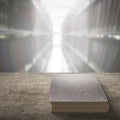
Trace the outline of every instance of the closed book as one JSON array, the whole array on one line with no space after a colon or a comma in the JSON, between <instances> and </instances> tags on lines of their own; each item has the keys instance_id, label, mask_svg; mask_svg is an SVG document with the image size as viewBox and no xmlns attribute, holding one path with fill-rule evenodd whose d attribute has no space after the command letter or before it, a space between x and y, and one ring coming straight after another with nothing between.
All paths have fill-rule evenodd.
<instances>
[{"instance_id":1,"label":"closed book","mask_svg":"<svg viewBox=\"0 0 120 120\"><path fill-rule=\"evenodd\" d=\"M51 86L50 91L50 101L52 105L52 112L104 112L102 113L108 112L109 108L109 103L107 98L102 88L95 75L96 74L56 74L52 76Z\"/></svg>"}]
</instances>

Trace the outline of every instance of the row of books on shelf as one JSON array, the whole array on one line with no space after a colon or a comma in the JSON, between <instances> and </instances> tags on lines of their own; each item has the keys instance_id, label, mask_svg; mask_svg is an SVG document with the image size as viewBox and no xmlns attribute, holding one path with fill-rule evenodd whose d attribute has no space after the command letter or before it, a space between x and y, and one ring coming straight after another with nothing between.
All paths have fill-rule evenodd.
<instances>
[{"instance_id":1,"label":"row of books on shelf","mask_svg":"<svg viewBox=\"0 0 120 120\"><path fill-rule=\"evenodd\" d=\"M0 39L0 72L16 72L22 70L27 64L32 63L34 57L40 52L41 52L45 45L47 44L48 40L44 38L44 41L43 39L30 36L31 37L21 38L13 37L9 37L5 39L4 40Z\"/></svg>"},{"instance_id":2,"label":"row of books on shelf","mask_svg":"<svg viewBox=\"0 0 120 120\"><path fill-rule=\"evenodd\" d=\"M0 25L7 25L8 18L8 14L7 11L8 13L7 5L5 1L0 1Z\"/></svg>"},{"instance_id":3,"label":"row of books on shelf","mask_svg":"<svg viewBox=\"0 0 120 120\"><path fill-rule=\"evenodd\" d=\"M95 32L93 31L98 32L116 32L120 31L120 6L119 8L120 4L120 0L99 0L97 3L90 6L89 9L88 9L81 14L75 19L73 23L74 25L74 29L81 31L85 31L86 29L90 29L88 30Z\"/></svg>"},{"instance_id":4,"label":"row of books on shelf","mask_svg":"<svg viewBox=\"0 0 120 120\"><path fill-rule=\"evenodd\" d=\"M72 46L74 50L77 51L82 51L80 52L86 56L88 55L88 39L84 37L80 38L79 36L68 36L72 38L70 39L66 39L69 41L67 41L69 45L70 43L71 48Z\"/></svg>"},{"instance_id":5,"label":"row of books on shelf","mask_svg":"<svg viewBox=\"0 0 120 120\"><path fill-rule=\"evenodd\" d=\"M77 46L75 48L75 44L73 47L71 44L72 43L67 43L71 45L68 46L64 44L63 51L63 52L66 57L66 59L69 64L71 69L75 72L94 72L94 70L88 66L86 59L87 57L86 56L88 55L84 54L85 53L79 50Z\"/></svg>"},{"instance_id":6,"label":"row of books on shelf","mask_svg":"<svg viewBox=\"0 0 120 120\"><path fill-rule=\"evenodd\" d=\"M103 0L101 1L100 1L96 4L92 6L91 7L88 11L89 13L88 21L89 25L89 29L94 29L96 28L101 31L101 30L104 31L119 31L120 29L119 30L120 26L120 8L119 10L120 1L118 0Z\"/></svg>"},{"instance_id":7,"label":"row of books on shelf","mask_svg":"<svg viewBox=\"0 0 120 120\"><path fill-rule=\"evenodd\" d=\"M104 39L98 38L94 38L88 39L75 36L70 40L66 38L65 41L73 48L68 50L67 50L69 46L66 46L65 48L69 53L70 54L76 54L71 56L73 56L73 58L72 57L69 59L72 59L74 58L73 62L76 63L77 63L77 61L80 61L81 57L83 58L82 60L88 61L88 65L92 64L93 67L94 65L95 71L97 67L97 71L113 72L120 72L120 41L114 40L116 39L108 38L102 38ZM75 57L75 56L79 56L79 57ZM62 43L65 44L65 42ZM78 68L78 66L75 67ZM83 59L86 58L88 59ZM74 59L76 58L76 60Z\"/></svg>"},{"instance_id":8,"label":"row of books on shelf","mask_svg":"<svg viewBox=\"0 0 120 120\"><path fill-rule=\"evenodd\" d=\"M105 41L105 39L101 40L97 39L93 40L91 40L91 45L89 49L89 57L88 55L89 62L95 63L93 64L95 65L102 70L106 72L120 72L120 42L114 40L112 43L109 39ZM114 45L113 43L114 41Z\"/></svg>"},{"instance_id":9,"label":"row of books on shelf","mask_svg":"<svg viewBox=\"0 0 120 120\"><path fill-rule=\"evenodd\" d=\"M38 16L37 12L36 11L36 10L32 4L32 2L30 1L22 1L24 2L23 4L21 0L20 2L18 2L15 0L3 0L1 1L0 2L0 25L4 26L4 27L17 29L26 30L33 30L35 25L36 25L36 19ZM29 5L26 5L27 4Z\"/></svg>"}]
</instances>

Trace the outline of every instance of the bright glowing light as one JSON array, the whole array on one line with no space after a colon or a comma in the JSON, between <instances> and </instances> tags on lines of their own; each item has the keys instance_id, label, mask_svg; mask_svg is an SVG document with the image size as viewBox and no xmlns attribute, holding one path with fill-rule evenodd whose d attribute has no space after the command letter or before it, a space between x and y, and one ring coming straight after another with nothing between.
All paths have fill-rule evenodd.
<instances>
[{"instance_id":1,"label":"bright glowing light","mask_svg":"<svg viewBox=\"0 0 120 120\"><path fill-rule=\"evenodd\" d=\"M112 37L118 40L120 40L120 35L115 35Z\"/></svg>"},{"instance_id":2,"label":"bright glowing light","mask_svg":"<svg viewBox=\"0 0 120 120\"><path fill-rule=\"evenodd\" d=\"M53 23L53 26L54 32L61 32L61 30L62 24L67 14L74 5L75 1L76 0L42 0L42 5L46 8L50 15Z\"/></svg>"},{"instance_id":3,"label":"bright glowing light","mask_svg":"<svg viewBox=\"0 0 120 120\"><path fill-rule=\"evenodd\" d=\"M53 39L53 44L56 45L56 44L59 45L57 44L61 45L61 39L62 23L64 22L65 18L70 11L74 6L75 2L75 0L42 0L42 4L48 12L52 20L53 26L53 30L54 34Z\"/></svg>"},{"instance_id":4,"label":"bright glowing light","mask_svg":"<svg viewBox=\"0 0 120 120\"><path fill-rule=\"evenodd\" d=\"M61 47L57 46L56 45L53 49L53 50L50 61L49 60L47 71L48 72L72 72L70 71L69 70L69 69L66 61L62 52L62 51Z\"/></svg>"},{"instance_id":5,"label":"bright glowing light","mask_svg":"<svg viewBox=\"0 0 120 120\"><path fill-rule=\"evenodd\" d=\"M42 0L43 5L48 8L49 7L53 7L51 8L56 7L60 7L60 8L64 7L65 8L66 7L71 8L69 7L74 7L75 0Z\"/></svg>"},{"instance_id":6,"label":"bright glowing light","mask_svg":"<svg viewBox=\"0 0 120 120\"><path fill-rule=\"evenodd\" d=\"M65 18L69 12L74 6L75 0L42 0L42 4L48 12L52 20L53 24L53 32L54 30L53 39L53 50L50 61L49 61L48 65L47 72L70 72L68 68L67 63L64 57L61 46L62 36L61 34L62 28L63 27L62 24L64 22Z\"/></svg>"},{"instance_id":7,"label":"bright glowing light","mask_svg":"<svg viewBox=\"0 0 120 120\"><path fill-rule=\"evenodd\" d=\"M108 35L109 39L110 38L114 37L112 35Z\"/></svg>"},{"instance_id":8,"label":"bright glowing light","mask_svg":"<svg viewBox=\"0 0 120 120\"><path fill-rule=\"evenodd\" d=\"M36 9L40 10L39 9L39 5L36 0L32 0L32 3L35 5Z\"/></svg>"}]
</instances>

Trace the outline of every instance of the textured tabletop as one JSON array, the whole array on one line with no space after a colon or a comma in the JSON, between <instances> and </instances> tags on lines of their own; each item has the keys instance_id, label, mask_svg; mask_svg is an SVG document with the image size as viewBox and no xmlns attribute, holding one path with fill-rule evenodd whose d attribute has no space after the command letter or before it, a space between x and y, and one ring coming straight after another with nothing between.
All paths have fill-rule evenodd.
<instances>
[{"instance_id":1,"label":"textured tabletop","mask_svg":"<svg viewBox=\"0 0 120 120\"><path fill-rule=\"evenodd\" d=\"M78 113L53 114L51 112L51 104L49 101L49 94L51 82L51 78L52 74L24 73L0 73L0 120L120 120L120 73L100 73L96 74L97 78L102 85L103 88L107 96L111 106L111 110L107 113L105 114L101 113L95 114L94 113L88 114L87 113L83 114Z\"/></svg>"}]
</instances>

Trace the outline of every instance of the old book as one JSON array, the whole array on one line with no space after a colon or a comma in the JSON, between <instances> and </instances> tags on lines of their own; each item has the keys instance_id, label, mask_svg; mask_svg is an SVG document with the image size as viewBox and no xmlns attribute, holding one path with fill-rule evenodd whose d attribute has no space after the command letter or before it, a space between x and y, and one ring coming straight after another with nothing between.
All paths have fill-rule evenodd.
<instances>
[{"instance_id":1,"label":"old book","mask_svg":"<svg viewBox=\"0 0 120 120\"><path fill-rule=\"evenodd\" d=\"M109 105L108 101L100 84L96 78L95 74L54 74L52 77L50 92L50 101L52 105L52 112L107 112L109 109Z\"/></svg>"}]
</instances>

